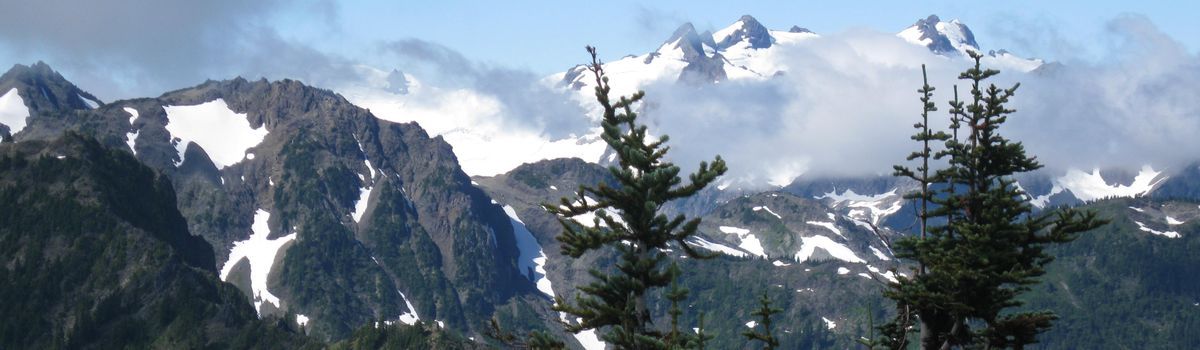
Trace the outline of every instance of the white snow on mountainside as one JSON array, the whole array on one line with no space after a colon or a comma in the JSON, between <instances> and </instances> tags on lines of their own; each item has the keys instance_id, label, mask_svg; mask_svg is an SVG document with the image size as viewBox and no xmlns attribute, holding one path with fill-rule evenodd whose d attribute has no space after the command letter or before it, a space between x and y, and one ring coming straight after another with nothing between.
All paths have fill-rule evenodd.
<instances>
[{"instance_id":1,"label":"white snow on mountainside","mask_svg":"<svg viewBox=\"0 0 1200 350\"><path fill-rule=\"evenodd\" d=\"M797 262L809 261L818 249L827 253L832 257L836 259L848 262L859 262L859 264L866 264L866 260L861 259L849 248L833 240L826 236L817 235L806 237L800 237L800 241L804 242L800 246L800 251L793 255Z\"/></svg>"},{"instance_id":2,"label":"white snow on mountainside","mask_svg":"<svg viewBox=\"0 0 1200 350\"><path fill-rule=\"evenodd\" d=\"M126 132L126 143L135 156L137 154L136 149L136 142L140 132L139 130L134 130L131 132ZM130 107L124 107L123 110L130 115L129 122L131 129L133 129L135 120L139 117L139 113L137 109Z\"/></svg>"},{"instance_id":3,"label":"white snow on mountainside","mask_svg":"<svg viewBox=\"0 0 1200 350\"><path fill-rule=\"evenodd\" d=\"M1094 169L1090 174L1076 169L1069 170L1065 175L1055 180L1055 188L1060 188L1068 190L1077 198L1085 202L1108 198L1125 197L1138 197L1148 194L1160 184L1165 178L1160 171L1155 171L1151 166L1144 166L1138 173L1131 184L1127 185L1120 184L1116 185L1109 184L1101 175L1099 169Z\"/></svg>"},{"instance_id":4,"label":"white snow on mountainside","mask_svg":"<svg viewBox=\"0 0 1200 350\"><path fill-rule=\"evenodd\" d=\"M830 201L830 206L836 208L848 208L848 216L856 222L867 223L878 226L883 218L896 213L902 208L904 201L901 195L897 194L897 188L885 193L874 195L861 195L850 189L847 189L840 193L833 191L813 198L820 200L826 199Z\"/></svg>"},{"instance_id":5,"label":"white snow on mountainside","mask_svg":"<svg viewBox=\"0 0 1200 350\"><path fill-rule=\"evenodd\" d=\"M515 209L508 205L504 205L503 210L510 219L520 254L518 261L520 272L533 282L539 291L551 298L555 296L552 283L546 275L546 269L547 257L543 249L531 232L525 227L524 223L517 215Z\"/></svg>"},{"instance_id":6,"label":"white snow on mountainside","mask_svg":"<svg viewBox=\"0 0 1200 350\"><path fill-rule=\"evenodd\" d=\"M246 114L233 112L222 98L197 105L185 106L164 106L169 122L166 127L171 136L180 139L176 146L180 163L184 162L184 154L189 143L195 143L202 148L217 167L221 169L238 162L247 157L247 150L261 143L268 133L264 124L256 128L249 123Z\"/></svg>"},{"instance_id":7,"label":"white snow on mountainside","mask_svg":"<svg viewBox=\"0 0 1200 350\"><path fill-rule=\"evenodd\" d=\"M252 228L252 234L248 239L235 242L228 259L221 268L220 277L223 281L227 281L232 270L238 262L245 260L249 262L251 287L254 295L254 307L261 315L261 305L265 302L280 307L280 299L267 290L267 280L277 255L283 246L296 238L296 232L274 239L269 239L270 231L268 224L270 213L264 210L260 209L255 212Z\"/></svg>"},{"instance_id":8,"label":"white snow on mountainside","mask_svg":"<svg viewBox=\"0 0 1200 350\"><path fill-rule=\"evenodd\" d=\"M983 65L1003 70L1014 70L1022 72L1028 72L1041 66L1044 62L1039 59L1028 59L1017 56L1005 50L983 51L975 39L974 35L969 28L958 20L943 21L934 14L927 18L919 20L913 25L899 32L896 36L910 43L927 47L933 52L941 54L954 54L966 57L970 51L983 55Z\"/></svg>"},{"instance_id":9,"label":"white snow on mountainside","mask_svg":"<svg viewBox=\"0 0 1200 350\"><path fill-rule=\"evenodd\" d=\"M372 190L372 186L365 186L359 189L359 197L355 203L354 207L354 211L351 216L356 223L360 222L361 218L365 213L369 203L368 202Z\"/></svg>"},{"instance_id":10,"label":"white snow on mountainside","mask_svg":"<svg viewBox=\"0 0 1200 350\"><path fill-rule=\"evenodd\" d=\"M23 129L26 124L26 119L29 115L29 111L19 94L17 88L12 88L0 97L0 123L8 127L10 134L15 134Z\"/></svg>"},{"instance_id":11,"label":"white snow on mountainside","mask_svg":"<svg viewBox=\"0 0 1200 350\"><path fill-rule=\"evenodd\" d=\"M640 55L632 55L604 64L605 71L612 79L612 95L629 95L653 82L664 79L677 80L687 65L706 59L718 60L728 80L751 79L762 80L788 71L788 64L804 58L789 55L786 51L794 47L801 47L822 38L818 34L796 27L788 31L770 30L748 15L708 36L697 34L691 24L685 24L666 42L653 52ZM985 62L1006 69L1015 69L1025 73L1040 66L1042 60L1022 58L1004 50L982 52L969 28L957 20L943 22L936 16L931 16L896 34L900 39L913 44L927 47L934 53L964 55L968 50L985 54ZM594 79L584 66L577 66L565 72L549 76L546 81L580 91L582 101L590 101Z\"/></svg>"}]
</instances>

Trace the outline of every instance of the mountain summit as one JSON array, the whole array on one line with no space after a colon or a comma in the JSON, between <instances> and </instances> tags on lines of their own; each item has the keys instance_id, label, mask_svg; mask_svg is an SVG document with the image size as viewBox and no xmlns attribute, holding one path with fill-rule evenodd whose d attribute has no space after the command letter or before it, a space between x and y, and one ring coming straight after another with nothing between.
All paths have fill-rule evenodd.
<instances>
[{"instance_id":1,"label":"mountain summit","mask_svg":"<svg viewBox=\"0 0 1200 350\"><path fill-rule=\"evenodd\" d=\"M758 49L762 49L769 48L774 42L774 38L770 35L769 30L750 15L743 15L739 20L732 25L714 33L713 37L716 42L716 49L723 50L728 48L739 42L747 42L751 48Z\"/></svg>"},{"instance_id":2,"label":"mountain summit","mask_svg":"<svg viewBox=\"0 0 1200 350\"><path fill-rule=\"evenodd\" d=\"M932 51L939 54L953 54L960 53L965 55L968 50L982 53L970 29L956 19L949 22L944 22L936 15L931 15L926 18L919 20L914 24L896 35L907 41L927 47Z\"/></svg>"}]
</instances>

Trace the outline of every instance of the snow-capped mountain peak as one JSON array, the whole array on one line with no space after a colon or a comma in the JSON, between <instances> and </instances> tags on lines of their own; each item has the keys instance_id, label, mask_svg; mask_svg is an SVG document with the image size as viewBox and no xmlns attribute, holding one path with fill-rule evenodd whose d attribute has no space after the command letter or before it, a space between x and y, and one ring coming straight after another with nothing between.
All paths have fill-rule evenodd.
<instances>
[{"instance_id":1,"label":"snow-capped mountain peak","mask_svg":"<svg viewBox=\"0 0 1200 350\"><path fill-rule=\"evenodd\" d=\"M931 15L925 19L921 19L911 26L896 35L912 43L928 47L933 52L944 55L957 53L965 55L968 50L979 53L980 49L970 29L964 24L955 19L944 23L937 15Z\"/></svg>"},{"instance_id":2,"label":"snow-capped mountain peak","mask_svg":"<svg viewBox=\"0 0 1200 350\"><path fill-rule=\"evenodd\" d=\"M798 26L799 25L794 25L787 31L790 33L795 33L799 34L806 33L815 33L810 30L806 28Z\"/></svg>"},{"instance_id":3,"label":"snow-capped mountain peak","mask_svg":"<svg viewBox=\"0 0 1200 350\"><path fill-rule=\"evenodd\" d=\"M690 23L685 23L678 28L664 43L656 52L658 55L651 56L663 56L675 59L689 60L707 56L706 55L705 45L707 44L711 47L717 46L709 40L705 40L706 36L702 36L696 32L694 26Z\"/></svg>"},{"instance_id":4,"label":"snow-capped mountain peak","mask_svg":"<svg viewBox=\"0 0 1200 350\"><path fill-rule=\"evenodd\" d=\"M932 52L939 55L950 57L967 57L969 52L975 52L984 55L985 64L1005 70L1013 69L1024 72L1032 71L1045 63L1041 59L1035 59L1023 58L1005 50L991 50L986 52L981 49L969 27L957 19L942 21L936 14L917 21L913 25L896 34L896 36L910 43L928 48Z\"/></svg>"},{"instance_id":5,"label":"snow-capped mountain peak","mask_svg":"<svg viewBox=\"0 0 1200 350\"><path fill-rule=\"evenodd\" d=\"M716 48L723 50L743 41L748 42L750 48L759 49L763 49L771 47L775 40L770 34L768 29L750 15L744 15L737 21L731 25L714 33L712 37L716 44Z\"/></svg>"}]
</instances>

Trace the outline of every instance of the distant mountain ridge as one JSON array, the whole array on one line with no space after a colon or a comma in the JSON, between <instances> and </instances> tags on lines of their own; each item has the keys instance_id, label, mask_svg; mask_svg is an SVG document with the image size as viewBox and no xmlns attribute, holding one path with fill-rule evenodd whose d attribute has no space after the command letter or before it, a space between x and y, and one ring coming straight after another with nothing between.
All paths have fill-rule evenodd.
<instances>
[{"instance_id":1,"label":"distant mountain ridge","mask_svg":"<svg viewBox=\"0 0 1200 350\"><path fill-rule=\"evenodd\" d=\"M260 315L293 316L303 320L309 333L326 340L342 339L357 327L375 320L411 323L422 321L480 337L487 318L522 319L550 311L532 283L516 269L518 252L507 216L462 172L449 145L439 138L431 138L417 125L385 122L329 91L310 87L295 81L212 81L152 98L115 101L92 108L68 103L69 109L31 113L24 128L11 137L16 143L51 139L70 131L97 138L105 147L126 151L170 179L190 229L211 244L221 278L240 287ZM16 89L24 96L44 85L72 93L78 89L55 73L42 75ZM519 322L520 327L546 328L546 322ZM0 80L9 87L22 80ZM34 71L53 72L47 66Z\"/></svg>"},{"instance_id":2,"label":"distant mountain ridge","mask_svg":"<svg viewBox=\"0 0 1200 350\"><path fill-rule=\"evenodd\" d=\"M673 77L680 81L692 83L712 83L727 80L750 79L767 79L775 75L787 73L786 62L779 61L777 48L799 45L822 36L802 27L794 26L787 30L770 30L751 15L744 15L732 24L716 31L699 33L691 23L684 23L656 50L647 54L626 57L605 64L613 80L615 93L627 95L647 81ZM1021 58L1005 50L982 51L970 29L958 20L943 22L937 15L930 15L897 34L899 38L912 44L926 47L933 53L949 56L965 56L968 50L985 55L988 61L1025 71L1033 70L1043 64L1041 60ZM553 76L557 86L573 89L587 94L592 83L581 65Z\"/></svg>"}]
</instances>

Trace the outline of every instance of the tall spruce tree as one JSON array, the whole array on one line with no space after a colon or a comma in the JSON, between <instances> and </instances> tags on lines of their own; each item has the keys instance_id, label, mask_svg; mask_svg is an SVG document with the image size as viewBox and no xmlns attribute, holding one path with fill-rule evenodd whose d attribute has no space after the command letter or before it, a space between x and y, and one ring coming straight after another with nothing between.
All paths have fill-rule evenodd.
<instances>
[{"instance_id":1,"label":"tall spruce tree","mask_svg":"<svg viewBox=\"0 0 1200 350\"><path fill-rule=\"evenodd\" d=\"M753 312L752 315L759 316L759 320L755 326L743 332L742 335L751 341L757 341L763 343L763 349L768 350L774 350L781 344L772 332L772 315L782 312L782 309L771 307L772 301L765 291L759 300L760 307ZM761 331L756 330L761 327Z\"/></svg>"},{"instance_id":2,"label":"tall spruce tree","mask_svg":"<svg viewBox=\"0 0 1200 350\"><path fill-rule=\"evenodd\" d=\"M905 166L899 165L894 166L894 176L906 177L919 184L920 190L905 194L904 198L919 203L917 215L919 226L919 238L923 240L927 235L930 212L929 205L934 196L932 185L939 182L939 175L935 172L931 175L930 160L935 158L930 142L945 142L951 138L945 132L931 130L929 121L930 113L938 110L933 99L933 92L937 89L929 84L925 65L922 65L922 86L917 92L921 95L920 100L922 104L921 121L913 125L919 131L910 138L921 144L921 149L913 152L905 159L909 161L920 160L915 170ZM907 331L915 319L911 304L899 303L897 307L898 319L891 327L884 328L882 333L896 339L895 348L904 348L907 344ZM917 261L918 267L911 272L916 276L921 276L927 271L924 261ZM925 319L916 319L923 323ZM922 326L922 331L929 328Z\"/></svg>"},{"instance_id":3,"label":"tall spruce tree","mask_svg":"<svg viewBox=\"0 0 1200 350\"><path fill-rule=\"evenodd\" d=\"M919 321L921 349L980 348L1021 348L1036 341L1036 335L1048 329L1056 316L1050 312L1013 312L1008 310L1022 304L1016 297L1036 283L1054 257L1043 251L1046 245L1070 242L1080 233L1105 224L1093 214L1064 207L1035 214L1011 176L1042 167L1034 157L1027 156L1021 143L1008 140L999 133L999 128L1014 111L1005 106L1020 84L1004 90L991 83L984 88L984 81L1000 72L982 68L980 55L970 52L975 64L958 77L971 83L970 103L951 101L952 125L957 135L945 140L945 149L935 155L935 159L946 159L947 165L932 177L927 176L929 151L928 146L908 159L922 158L921 176L897 166L897 175L936 180L942 189L932 196L926 183L920 195L914 195L925 207L932 203L933 209L921 211L920 219L943 218L939 224L926 226L926 235L899 239L894 248L898 257L916 262L920 267L912 277L902 277L884 292L902 311L892 323L881 327L885 336L884 342L894 348L905 348L911 317ZM925 113L916 140L924 143L931 139L929 130L921 126L928 123L930 89L927 83L921 90ZM965 127L965 139L957 139L958 127Z\"/></svg>"},{"instance_id":4,"label":"tall spruce tree","mask_svg":"<svg viewBox=\"0 0 1200 350\"><path fill-rule=\"evenodd\" d=\"M579 288L580 292L572 302L556 295L554 309L572 316L580 322L566 324L566 330L574 332L590 329L604 329L602 339L619 349L664 349L686 342L679 338L680 332L669 332L677 337L668 341L667 333L656 328L651 318L648 291L670 285L677 275L663 252L671 243L692 258L707 258L712 256L695 250L684 241L694 235L700 222L698 218L689 220L681 215L670 218L661 213L662 206L669 201L690 196L707 186L726 171L725 162L718 156L711 163L701 162L697 171L689 176L689 183L681 185L680 168L665 160L667 136L663 135L654 140L647 135L647 127L638 123L634 107L645 95L640 91L631 96L621 96L615 103L610 100L608 79L593 47L586 48L593 59L589 67L596 80L596 99L603 109L602 138L617 155L618 164L608 167L617 185L580 186L573 198L562 198L560 205L544 205L545 209L559 217L564 232L556 238L562 243L562 253L573 258L601 249L615 249L620 255L614 271L589 270L595 280ZM578 225L571 217L595 213L592 225ZM679 298L681 291L671 292L673 298Z\"/></svg>"}]
</instances>

